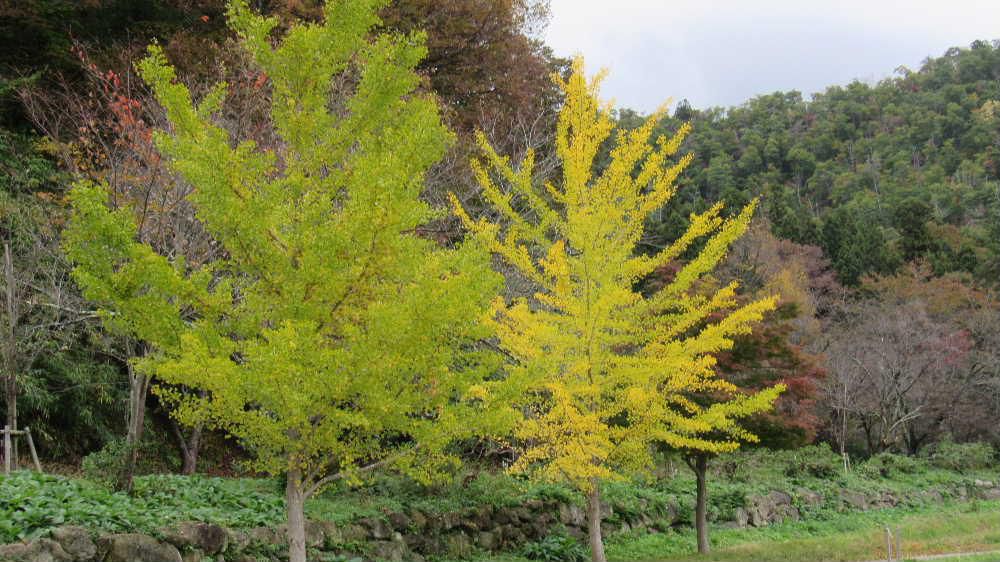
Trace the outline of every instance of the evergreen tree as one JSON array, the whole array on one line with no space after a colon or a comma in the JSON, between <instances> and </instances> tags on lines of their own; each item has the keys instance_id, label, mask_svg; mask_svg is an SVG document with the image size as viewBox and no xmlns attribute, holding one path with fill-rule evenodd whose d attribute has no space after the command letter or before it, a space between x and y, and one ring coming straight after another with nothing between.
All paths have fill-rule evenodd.
<instances>
[{"instance_id":1,"label":"evergreen tree","mask_svg":"<svg viewBox=\"0 0 1000 562\"><path fill-rule=\"evenodd\" d=\"M900 233L900 248L903 259L911 261L922 257L933 249L934 244L927 226L928 222L932 219L932 208L925 202L915 198L909 198L899 203L893 210L893 219L894 225Z\"/></svg>"}]
</instances>

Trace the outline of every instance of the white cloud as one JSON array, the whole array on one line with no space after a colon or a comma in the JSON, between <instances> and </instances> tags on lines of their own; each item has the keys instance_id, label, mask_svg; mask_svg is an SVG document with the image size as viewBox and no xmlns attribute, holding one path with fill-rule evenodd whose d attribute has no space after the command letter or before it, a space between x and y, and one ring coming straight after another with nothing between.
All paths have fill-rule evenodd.
<instances>
[{"instance_id":1,"label":"white cloud","mask_svg":"<svg viewBox=\"0 0 1000 562\"><path fill-rule=\"evenodd\" d=\"M546 40L560 56L583 53L591 70L606 66L610 71L603 94L615 98L618 105L650 111L667 98L688 99L697 107L738 104L756 94L795 89L807 94L822 90L826 85L847 83L853 79L877 80L890 75L901 64L915 69L926 56L940 56L950 46L966 46L974 40L1000 38L1000 2L953 0L949 2L912 1L848 0L838 2L809 0L711 0L693 1L621 0L614 2L587 0L551 0L553 19L546 33Z\"/></svg>"}]
</instances>

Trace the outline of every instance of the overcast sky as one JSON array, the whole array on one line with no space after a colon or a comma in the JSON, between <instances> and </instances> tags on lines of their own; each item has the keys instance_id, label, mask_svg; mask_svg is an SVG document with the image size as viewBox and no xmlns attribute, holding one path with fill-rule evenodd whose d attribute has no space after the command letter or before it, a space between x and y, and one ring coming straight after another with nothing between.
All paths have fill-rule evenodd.
<instances>
[{"instance_id":1,"label":"overcast sky","mask_svg":"<svg viewBox=\"0 0 1000 562\"><path fill-rule=\"evenodd\" d=\"M776 91L798 90L807 95L855 79L874 82L890 75L901 64L915 70L928 55L939 56L950 46L968 46L974 39L1000 39L1000 0L898 0L551 0L552 18L544 38L560 57L583 53L590 73L605 66L610 73L603 87L602 97L615 99L616 105L650 112L668 98L689 100L694 107L738 105L753 96Z\"/></svg>"}]
</instances>

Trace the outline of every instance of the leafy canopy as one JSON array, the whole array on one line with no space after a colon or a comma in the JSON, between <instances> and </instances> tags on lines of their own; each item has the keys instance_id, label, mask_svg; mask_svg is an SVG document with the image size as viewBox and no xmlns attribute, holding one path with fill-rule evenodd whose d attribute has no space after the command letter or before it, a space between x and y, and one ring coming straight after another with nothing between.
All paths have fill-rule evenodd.
<instances>
[{"instance_id":1,"label":"leafy canopy","mask_svg":"<svg viewBox=\"0 0 1000 562\"><path fill-rule=\"evenodd\" d=\"M243 0L230 4L229 21L246 50L270 81L270 121L281 141L271 150L230 136L218 114L227 86L219 83L197 103L155 45L139 70L168 114L171 130L156 132L156 146L193 189L190 198L198 219L222 249L221 258L196 267L181 255L159 253L137 241L132 211L109 211L107 186L81 181L72 191L73 218L63 242L85 295L101 305L107 325L149 342L153 351L136 365L162 382L206 391L202 399L160 388L161 395L176 403L179 420L210 419L256 452L255 469L273 473L292 471L315 483L331 470L350 475L361 464L388 459L426 479L453 460L443 450L450 439L500 420L483 415L482 402L463 399L493 368L493 359L474 344L490 334L478 321L501 282L482 253L469 245L445 250L415 231L437 214L419 199L426 170L441 156L450 140L431 97L414 92L419 80L413 69L425 53L422 36L381 35L368 40L381 1L328 2L323 23L294 25L274 47L270 38L278 20L254 15ZM357 83L351 95L331 103L331 85L338 76ZM409 454L420 444L421 463Z\"/></svg>"},{"instance_id":2,"label":"leafy canopy","mask_svg":"<svg viewBox=\"0 0 1000 562\"><path fill-rule=\"evenodd\" d=\"M613 478L651 465L650 445L654 442L718 452L733 449L748 435L734 421L746 412L769 408L780 388L703 407L689 397L693 392L736 391L734 386L714 376L714 353L732 346L732 336L747 332L776 301L772 297L737 306L735 282L703 297L690 294L694 284L720 261L730 244L745 231L756 204L750 204L732 219L721 217L721 204L693 217L686 233L654 256L636 254L646 219L672 198L675 180L692 159L690 155L671 162L690 127L685 125L674 136L649 143L653 127L665 113L665 107L647 119L643 126L618 135L606 170L594 177L593 161L613 129L609 106L598 101L599 76L588 83L581 59L575 60L569 80L555 79L567 98L558 120L556 146L562 165L562 182L537 188L533 180L533 155L530 151L517 168L479 137L485 158L473 165L485 196L499 215L499 220L473 220L453 196L452 201L467 228L538 288L530 298L494 302L490 318L504 351L514 360L509 379L524 390L523 401L530 414L516 432L530 446L514 466L520 470L538 470L543 478L566 479L584 491L590 490L594 480ZM642 279L680 258L697 240L707 238L703 247L663 288L647 296L635 288Z\"/></svg>"}]
</instances>

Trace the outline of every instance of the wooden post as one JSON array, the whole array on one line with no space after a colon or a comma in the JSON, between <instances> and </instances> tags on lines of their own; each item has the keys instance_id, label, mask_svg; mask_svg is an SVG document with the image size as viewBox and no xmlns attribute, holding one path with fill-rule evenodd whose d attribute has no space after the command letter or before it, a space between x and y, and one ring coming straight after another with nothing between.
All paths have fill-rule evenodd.
<instances>
[{"instance_id":1,"label":"wooden post","mask_svg":"<svg viewBox=\"0 0 1000 562\"><path fill-rule=\"evenodd\" d=\"M895 536L895 552L897 560L903 560L901 548L901 535L900 528L897 526Z\"/></svg>"},{"instance_id":2,"label":"wooden post","mask_svg":"<svg viewBox=\"0 0 1000 562\"><path fill-rule=\"evenodd\" d=\"M30 427L26 426L24 429L24 434L26 438L32 459L37 472L41 473L42 471L35 447L34 445L32 436L30 431Z\"/></svg>"},{"instance_id":3,"label":"wooden post","mask_svg":"<svg viewBox=\"0 0 1000 562\"><path fill-rule=\"evenodd\" d=\"M4 340L2 345L3 351L4 389L6 404L6 418L7 430L16 430L18 425L17 416L17 401L18 395L16 374L17 370L17 350L15 332L15 327L18 317L16 293L17 284L15 279L9 243L4 242L4 267L6 306L6 321ZM6 441L10 446L5 452L5 457L10 459L9 463L16 470L18 466L17 441ZM8 439L12 436L8 433Z\"/></svg>"},{"instance_id":4,"label":"wooden post","mask_svg":"<svg viewBox=\"0 0 1000 562\"><path fill-rule=\"evenodd\" d=\"M887 526L885 528L886 533L887 549L887 562L893 562L893 547L891 529Z\"/></svg>"},{"instance_id":5,"label":"wooden post","mask_svg":"<svg viewBox=\"0 0 1000 562\"><path fill-rule=\"evenodd\" d=\"M4 465L5 475L9 475L11 471L11 442L10 427L9 425L5 425L3 433L4 433L3 439L4 461Z\"/></svg>"}]
</instances>

